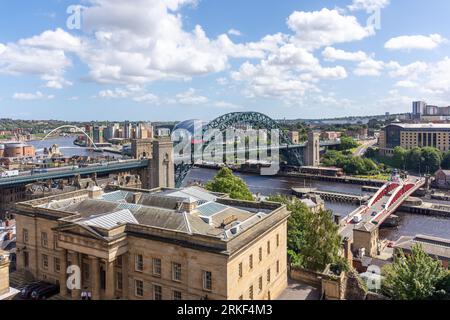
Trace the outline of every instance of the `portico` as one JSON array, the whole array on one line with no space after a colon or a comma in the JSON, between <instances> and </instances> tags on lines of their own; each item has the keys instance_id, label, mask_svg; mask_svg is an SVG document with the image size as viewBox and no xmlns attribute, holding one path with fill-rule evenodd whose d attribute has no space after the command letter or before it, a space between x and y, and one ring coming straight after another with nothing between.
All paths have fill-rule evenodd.
<instances>
[{"instance_id":1,"label":"portico","mask_svg":"<svg viewBox=\"0 0 450 320\"><path fill-rule=\"evenodd\" d=\"M113 230L106 230L102 235L97 227L95 231L89 227L77 224L70 224L72 225L60 226L54 230L58 232L58 245L60 249L60 261L61 265L60 280L60 294L64 296L71 296L72 299L81 299L81 291L91 292L93 300L102 300L127 299L127 290L122 290L128 286L126 279L128 278L127 271L123 266L128 264L127 247L127 242L122 233L117 239L113 236ZM79 268L79 274L65 272L69 266L74 266ZM69 285L75 285L75 289L69 289L73 286L68 286L69 276L71 281ZM78 285L76 276L80 277Z\"/></svg>"}]
</instances>

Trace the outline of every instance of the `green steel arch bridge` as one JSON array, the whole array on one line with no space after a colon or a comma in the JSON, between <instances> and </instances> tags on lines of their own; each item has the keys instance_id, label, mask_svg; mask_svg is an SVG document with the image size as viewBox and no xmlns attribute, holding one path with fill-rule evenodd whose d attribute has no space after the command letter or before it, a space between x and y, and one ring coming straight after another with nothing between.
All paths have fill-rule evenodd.
<instances>
[{"instance_id":1,"label":"green steel arch bridge","mask_svg":"<svg viewBox=\"0 0 450 320\"><path fill-rule=\"evenodd\" d=\"M302 166L304 162L304 152L308 143L295 144L281 128L279 124L274 120L266 115L258 112L234 112L220 116L202 127L202 136L210 130L218 130L224 134L228 129L243 125L248 125L255 129L263 129L269 132L272 130L278 130L279 136L279 140L275 147L268 147L272 151L275 149L279 150L281 158L286 164L293 166ZM184 180L197 160L194 155L194 149L191 155L181 156L175 155L175 178L177 187L181 186ZM320 146L325 148L339 145L341 141L321 141ZM254 150L245 150L248 151L256 151Z\"/></svg>"}]
</instances>

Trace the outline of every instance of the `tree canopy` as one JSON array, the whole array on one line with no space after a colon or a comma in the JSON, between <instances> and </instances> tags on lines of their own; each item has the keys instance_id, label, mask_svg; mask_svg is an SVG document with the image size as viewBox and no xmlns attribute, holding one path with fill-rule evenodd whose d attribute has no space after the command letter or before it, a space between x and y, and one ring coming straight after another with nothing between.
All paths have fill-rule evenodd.
<instances>
[{"instance_id":1,"label":"tree canopy","mask_svg":"<svg viewBox=\"0 0 450 320\"><path fill-rule=\"evenodd\" d=\"M340 150L344 151L356 148L359 146L358 142L352 138L347 136L343 136L341 139Z\"/></svg>"},{"instance_id":2,"label":"tree canopy","mask_svg":"<svg viewBox=\"0 0 450 320\"><path fill-rule=\"evenodd\" d=\"M211 191L229 194L232 199L245 200L250 201L254 200L253 196L244 180L234 175L231 169L227 168L222 168L215 177L215 178L206 185L206 188Z\"/></svg>"},{"instance_id":3,"label":"tree canopy","mask_svg":"<svg viewBox=\"0 0 450 320\"><path fill-rule=\"evenodd\" d=\"M334 222L332 212L324 210L314 213L303 203L298 199L279 195L268 198L270 201L279 202L287 205L287 209L291 212L291 216L288 222L288 253L292 263L301 267L317 271L321 271L329 264L337 263L340 259L339 255L341 239L338 233L338 227Z\"/></svg>"},{"instance_id":4,"label":"tree canopy","mask_svg":"<svg viewBox=\"0 0 450 320\"><path fill-rule=\"evenodd\" d=\"M393 264L386 266L383 270L385 278L383 284L382 289L385 294L393 299L400 300L422 300L436 298L442 298L449 294L448 290L449 286L449 272L444 270L440 261L429 256L420 245L415 245L412 250L411 254L406 255L401 250L399 255L395 260Z\"/></svg>"},{"instance_id":5,"label":"tree canopy","mask_svg":"<svg viewBox=\"0 0 450 320\"><path fill-rule=\"evenodd\" d=\"M329 150L325 155L322 162L324 166L335 167L339 167L343 169L347 174L362 175L369 175L378 174L380 170L377 164L372 160L368 158L364 158L358 157L333 150Z\"/></svg>"}]
</instances>

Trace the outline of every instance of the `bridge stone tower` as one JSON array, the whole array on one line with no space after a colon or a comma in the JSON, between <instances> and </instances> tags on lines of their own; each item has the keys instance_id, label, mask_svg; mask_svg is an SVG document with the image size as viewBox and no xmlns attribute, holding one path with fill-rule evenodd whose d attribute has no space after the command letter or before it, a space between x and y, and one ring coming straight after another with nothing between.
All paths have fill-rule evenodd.
<instances>
[{"instance_id":1,"label":"bridge stone tower","mask_svg":"<svg viewBox=\"0 0 450 320\"><path fill-rule=\"evenodd\" d=\"M162 138L157 140L147 139L132 140L132 154L135 159L148 159L149 163L148 167L139 172L141 178L143 189L152 189L161 187L170 188L175 188L175 180L173 154L173 143L170 138Z\"/></svg>"},{"instance_id":2,"label":"bridge stone tower","mask_svg":"<svg viewBox=\"0 0 450 320\"><path fill-rule=\"evenodd\" d=\"M307 166L319 166L320 164L320 133L312 131L308 133L308 141L305 154L304 157L304 164Z\"/></svg>"}]
</instances>

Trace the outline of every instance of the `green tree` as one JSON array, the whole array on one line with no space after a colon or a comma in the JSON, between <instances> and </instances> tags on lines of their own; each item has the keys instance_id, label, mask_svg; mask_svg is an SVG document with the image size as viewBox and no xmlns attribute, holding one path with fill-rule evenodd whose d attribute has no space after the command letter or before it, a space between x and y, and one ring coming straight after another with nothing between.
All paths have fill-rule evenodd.
<instances>
[{"instance_id":1,"label":"green tree","mask_svg":"<svg viewBox=\"0 0 450 320\"><path fill-rule=\"evenodd\" d=\"M211 191L229 194L232 199L235 199L251 201L254 200L253 196L244 180L234 175L231 169L227 168L222 168L215 177L215 178L206 185L206 188Z\"/></svg>"},{"instance_id":2,"label":"green tree","mask_svg":"<svg viewBox=\"0 0 450 320\"><path fill-rule=\"evenodd\" d=\"M446 153L443 157L442 164L441 162L441 167L446 170L449 170L450 168L450 151Z\"/></svg>"},{"instance_id":3,"label":"green tree","mask_svg":"<svg viewBox=\"0 0 450 320\"><path fill-rule=\"evenodd\" d=\"M388 296L397 300L423 300L432 298L438 294L442 293L438 287L442 282L446 275L441 263L439 260L434 259L427 254L420 245L415 245L410 255L406 255L401 251L399 255L395 260L393 264L386 266L383 271L385 277L382 288L383 292Z\"/></svg>"},{"instance_id":4,"label":"green tree","mask_svg":"<svg viewBox=\"0 0 450 320\"><path fill-rule=\"evenodd\" d=\"M287 205L287 209L291 212L291 216L288 221L288 251L291 261L297 265L312 270L321 271L329 264L333 264L339 261L339 254L341 243L341 239L338 233L338 228L333 219L332 212L324 210L314 213L304 204L297 198L289 198L285 196L272 196L268 200L282 203Z\"/></svg>"},{"instance_id":5,"label":"green tree","mask_svg":"<svg viewBox=\"0 0 450 320\"><path fill-rule=\"evenodd\" d=\"M407 159L408 154L408 150L405 149L401 147L397 147L394 149L394 153L392 161L393 166L399 169L406 169Z\"/></svg>"},{"instance_id":6,"label":"green tree","mask_svg":"<svg viewBox=\"0 0 450 320\"><path fill-rule=\"evenodd\" d=\"M341 151L353 149L358 147L359 145L357 141L352 138L347 136L343 136L341 139L340 149Z\"/></svg>"},{"instance_id":7,"label":"green tree","mask_svg":"<svg viewBox=\"0 0 450 320\"><path fill-rule=\"evenodd\" d=\"M427 147L422 149L422 158L423 162L422 169L424 172L432 174L436 172L440 168L442 160L442 154L438 149L430 147Z\"/></svg>"},{"instance_id":8,"label":"green tree","mask_svg":"<svg viewBox=\"0 0 450 320\"><path fill-rule=\"evenodd\" d=\"M407 168L412 170L417 171L421 170L422 160L422 152L421 148L416 147L408 152L407 157Z\"/></svg>"}]
</instances>

